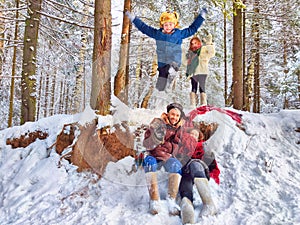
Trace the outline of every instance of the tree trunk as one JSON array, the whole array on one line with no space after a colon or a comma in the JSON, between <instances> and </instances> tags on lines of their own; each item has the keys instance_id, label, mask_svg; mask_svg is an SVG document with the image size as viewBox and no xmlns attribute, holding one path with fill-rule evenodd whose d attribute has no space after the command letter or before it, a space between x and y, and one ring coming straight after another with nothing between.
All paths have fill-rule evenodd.
<instances>
[{"instance_id":1,"label":"tree trunk","mask_svg":"<svg viewBox=\"0 0 300 225\"><path fill-rule=\"evenodd\" d=\"M111 33L112 35L111 26L111 0L95 0L94 30L94 38L93 61L93 66L92 85L91 98L90 102L93 109L97 110L100 115L106 115L110 114L110 108L111 86Z\"/></svg>"},{"instance_id":2,"label":"tree trunk","mask_svg":"<svg viewBox=\"0 0 300 225\"><path fill-rule=\"evenodd\" d=\"M5 34L4 36L5 27L4 22L1 22L0 25L0 80L1 82L2 74L2 70L4 58L4 40ZM0 18L4 18L3 11L2 11L4 4L4 0L0 0ZM17 20L16 23L17 25ZM18 3L18 0L17 1Z\"/></svg>"},{"instance_id":3,"label":"tree trunk","mask_svg":"<svg viewBox=\"0 0 300 225\"><path fill-rule=\"evenodd\" d=\"M49 103L48 105L49 97L49 84L50 80L49 76L51 76L47 73L45 74L46 76L45 84L44 91L45 89L44 100L44 117L47 117L48 113L48 107ZM47 65L50 70L49 66L49 64Z\"/></svg>"},{"instance_id":4,"label":"tree trunk","mask_svg":"<svg viewBox=\"0 0 300 225\"><path fill-rule=\"evenodd\" d=\"M224 13L224 22L223 26L224 30L223 36L224 48L224 94L225 106L231 105L229 103L229 102L228 95L227 97L228 87L228 83L227 66L227 34L227 30L226 25L227 27L227 22L226 13ZM226 6L226 3L224 3L224 10Z\"/></svg>"},{"instance_id":5,"label":"tree trunk","mask_svg":"<svg viewBox=\"0 0 300 225\"><path fill-rule=\"evenodd\" d=\"M22 91L21 116L21 125L28 121L35 121L36 115L36 61L37 51L38 35L40 19L40 14L38 13L41 9L42 0L29 0L28 7L28 16L25 22L24 45L23 52L22 75L21 81Z\"/></svg>"},{"instance_id":6,"label":"tree trunk","mask_svg":"<svg viewBox=\"0 0 300 225\"><path fill-rule=\"evenodd\" d=\"M254 24L254 47L255 51L254 70L254 97L253 112L258 113L260 112L260 56L259 52L260 46L260 38L259 21L257 18ZM255 0L254 7L254 9L255 15L259 16L259 0Z\"/></svg>"},{"instance_id":7,"label":"tree trunk","mask_svg":"<svg viewBox=\"0 0 300 225\"><path fill-rule=\"evenodd\" d=\"M17 50L17 46L18 45L14 44L13 52L12 67L11 81L10 92L9 108L8 127L10 127L12 126L13 116L14 106L13 108L14 100L15 82L16 70L16 66ZM18 21L19 17L19 9L18 11L19 5L19 0L16 0L16 14L15 19L16 17L15 23L14 40L17 41L18 39L18 33L19 25ZM2 59L0 59L0 69L2 72ZM0 50L1 52L3 48L3 44L0 44ZM4 31L3 29L3 33L4 35ZM0 31L1 33L1 29Z\"/></svg>"},{"instance_id":8,"label":"tree trunk","mask_svg":"<svg viewBox=\"0 0 300 225\"><path fill-rule=\"evenodd\" d=\"M243 89L243 110L248 111L250 111L249 106L249 101L248 96L246 93L246 81L247 77L246 72L246 18L245 13L246 9L245 8L242 12L242 41L243 49L242 47L243 56L242 60L243 64L243 73L242 71L243 77L243 84L244 82ZM247 0L243 0L244 5L246 1Z\"/></svg>"},{"instance_id":9,"label":"tree trunk","mask_svg":"<svg viewBox=\"0 0 300 225\"><path fill-rule=\"evenodd\" d=\"M38 105L37 106L37 118L35 119L39 120L40 112L42 104L42 103L41 99L43 86L42 86L44 81L43 76L43 74L42 71L40 76L39 83L39 88L37 98Z\"/></svg>"},{"instance_id":10,"label":"tree trunk","mask_svg":"<svg viewBox=\"0 0 300 225\"><path fill-rule=\"evenodd\" d=\"M114 95L118 97L120 100L126 104L128 104L128 95L129 75L128 76L129 68L128 66L129 62L129 51L130 29L130 21L128 17L124 15L123 20L123 22L121 38L120 53L119 58L119 64L118 71L115 77L114 84ZM131 11L131 0L124 0L124 12L127 10Z\"/></svg>"},{"instance_id":11,"label":"tree trunk","mask_svg":"<svg viewBox=\"0 0 300 225\"><path fill-rule=\"evenodd\" d=\"M87 33L84 29L81 34L81 46L79 54L80 62L81 62L78 69L76 76L76 81L74 97L74 104L72 110L74 114L83 111L85 104L84 100L85 92L83 91L85 83L84 81L85 63L86 48L87 42ZM89 5L85 4L83 9L85 14L88 14ZM85 16L84 15L82 23L84 24L87 22L88 18L89 17Z\"/></svg>"},{"instance_id":12,"label":"tree trunk","mask_svg":"<svg viewBox=\"0 0 300 225\"><path fill-rule=\"evenodd\" d=\"M51 106L49 110L50 111L49 114L50 116L54 115L55 111L55 94L56 90L59 90L58 87L56 79L57 75L57 69L55 68L53 72L51 85L51 99L50 104Z\"/></svg>"},{"instance_id":13,"label":"tree trunk","mask_svg":"<svg viewBox=\"0 0 300 225\"><path fill-rule=\"evenodd\" d=\"M236 10L236 14L233 18L233 108L240 110L243 108L243 63L242 58L243 54L242 47L243 49L242 40L242 10L236 7L236 5L234 2L234 9Z\"/></svg>"}]
</instances>

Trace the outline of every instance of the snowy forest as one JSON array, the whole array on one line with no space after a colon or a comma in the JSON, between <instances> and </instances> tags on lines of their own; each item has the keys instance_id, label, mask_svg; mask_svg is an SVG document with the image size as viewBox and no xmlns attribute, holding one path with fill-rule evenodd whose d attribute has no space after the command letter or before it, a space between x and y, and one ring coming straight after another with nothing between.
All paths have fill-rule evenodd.
<instances>
[{"instance_id":1,"label":"snowy forest","mask_svg":"<svg viewBox=\"0 0 300 225\"><path fill-rule=\"evenodd\" d=\"M178 225L186 224L217 225L291 225L300 224L300 153L300 47L299 27L300 1L234 0L165 0L161 1L153 0L0 0L0 197L0 224L64 224L151 225L155 224ZM161 26L161 14L174 14L179 22L179 29L197 31L184 39L180 47L183 57L187 55L192 38L198 36L205 46L214 46L215 54L209 61L209 71L207 75L205 101L197 95L197 104L191 105L191 82L187 75L187 63L183 62L164 93L168 98L157 95L159 58L157 41L143 33L137 25L137 20L157 29ZM183 174L170 172L164 166L152 172L146 171L146 158L156 146L145 146L146 134L154 123L174 112L172 129L184 129L186 135L172 140L169 154L177 160L175 143L181 146L193 137L185 136L195 128L200 131L194 143L200 140L204 154L209 153L218 172L215 176L196 177L188 190L193 192L190 204L185 204L179 188ZM159 141L159 147L167 142L166 134L157 129L152 141ZM213 206L213 213L207 215L202 214L207 205ZM162 35L170 36L176 32L175 23L171 31ZM153 213L153 202L158 203L161 208ZM177 214L170 212L170 208L178 205ZM168 65L168 74L171 78L172 65ZM185 150L183 159L190 157ZM197 19L199 24L190 29ZM190 152L194 154L197 150L191 147ZM210 44L205 40L212 37Z\"/></svg>"},{"instance_id":2,"label":"snowy forest","mask_svg":"<svg viewBox=\"0 0 300 225\"><path fill-rule=\"evenodd\" d=\"M210 72L207 83L208 103L220 107L228 106L240 110L258 113L278 112L282 109L292 109L299 108L300 87L299 20L299 1L293 0L289 1L243 0L226 1L216 0L209 1L189 0L180 1L174 0L155 1L131 0L98 0L94 1L44 0L0 0L0 91L1 95L0 106L1 129L22 124L28 121L34 121L57 114L72 114L80 112L89 104L102 115L109 114L110 97L113 93L131 108L151 108L147 101L157 77L155 47L154 41L137 30L124 15L124 10L128 9L152 27L158 27L158 18L162 12L167 10L179 12L180 27L187 27L203 6L208 9L206 20L198 31L199 37L204 37L211 32L216 48L216 54L210 62ZM175 87L177 99L184 105L189 93L190 83L186 82L185 68L181 67L181 75ZM189 40L185 40L182 47L187 49ZM103 97L99 103L99 96ZM121 76L121 82L117 79Z\"/></svg>"}]
</instances>

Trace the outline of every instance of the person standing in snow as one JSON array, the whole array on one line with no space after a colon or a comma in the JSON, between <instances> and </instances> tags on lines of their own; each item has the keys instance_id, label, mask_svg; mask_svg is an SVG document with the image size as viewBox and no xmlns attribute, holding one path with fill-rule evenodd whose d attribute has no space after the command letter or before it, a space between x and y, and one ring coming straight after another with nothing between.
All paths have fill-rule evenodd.
<instances>
[{"instance_id":1,"label":"person standing in snow","mask_svg":"<svg viewBox=\"0 0 300 225\"><path fill-rule=\"evenodd\" d=\"M191 78L191 85L192 87L190 95L190 104L192 108L196 108L197 104L197 91L199 85L200 101L200 106L207 105L207 98L205 90L205 84L207 76L209 72L208 65L209 61L215 54L215 49L214 45L212 41L212 36L210 33L205 40L205 44L203 47L201 40L196 36L191 39L188 52L186 55L187 68L186 72L186 76Z\"/></svg>"},{"instance_id":2,"label":"person standing in snow","mask_svg":"<svg viewBox=\"0 0 300 225\"><path fill-rule=\"evenodd\" d=\"M176 157L184 147L185 151L193 152L197 144L197 141L187 133L183 127L185 114L181 105L177 103L172 103L167 106L167 113L163 113L160 118L154 118L145 133L143 144L146 149L148 154L144 159L143 166L146 173L147 185L149 190L150 200L150 211L153 215L159 213L160 209L160 197L157 176L157 170L163 166L169 174L168 179L168 194L167 198L169 213L172 215L179 215L180 211L180 207L176 203L176 198L181 177L181 172L182 164Z\"/></svg>"},{"instance_id":3,"label":"person standing in snow","mask_svg":"<svg viewBox=\"0 0 300 225\"><path fill-rule=\"evenodd\" d=\"M191 36L196 33L198 29L202 24L205 18L207 11L204 7L198 16L194 21L188 28L182 29L178 29L179 25L178 21L179 17L178 13L174 12L163 12L159 18L160 24L160 28L158 29L151 27L146 24L132 13L126 11L125 13L129 18L132 23L143 33L152 38L156 39L156 48L158 64L158 69L159 73L158 78L156 84L156 90L160 92L165 91L166 87L171 85L181 65L182 55L182 51L181 47L183 39ZM158 97L163 93L157 93Z\"/></svg>"},{"instance_id":4,"label":"person standing in snow","mask_svg":"<svg viewBox=\"0 0 300 225\"><path fill-rule=\"evenodd\" d=\"M200 215L215 215L217 212L217 210L214 203L208 186L208 180L212 177L219 185L219 177L220 171L217 165L213 152L208 151L204 151L203 145L204 141L204 134L199 130L193 127L189 132L194 139L198 141L197 146L194 152L186 153L192 158L182 167L182 178L179 187L179 192L182 200L180 205L181 209L181 216L183 224L191 223L191 224L195 223L194 217L193 194L193 185L195 184L198 192L200 196L203 203L203 207Z\"/></svg>"}]
</instances>

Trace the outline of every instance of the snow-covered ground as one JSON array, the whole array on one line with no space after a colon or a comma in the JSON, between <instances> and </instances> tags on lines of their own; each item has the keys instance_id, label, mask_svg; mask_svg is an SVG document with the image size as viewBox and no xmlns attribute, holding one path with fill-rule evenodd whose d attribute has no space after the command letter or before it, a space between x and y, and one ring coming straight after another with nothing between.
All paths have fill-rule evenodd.
<instances>
[{"instance_id":1,"label":"snow-covered ground","mask_svg":"<svg viewBox=\"0 0 300 225\"><path fill-rule=\"evenodd\" d=\"M158 224L171 225L181 224L180 216L169 216L165 199L167 189L166 174L163 170L159 172L160 188L163 208L161 213L153 216L148 211L149 196L145 181L145 174L141 169L136 172L131 171L134 159L130 157L125 158L115 163L109 163L101 180L97 180L96 175L91 173L76 173L76 167L61 159L53 148L50 152L46 149L54 143L64 124L76 121L86 123L95 116L89 108L77 115L56 115L36 122L10 128L0 131L0 224L64 224L92 224L123 225ZM299 152L300 133L294 130L300 127L300 110L292 110L271 114L256 114L241 112L245 128L245 132L237 127L235 121L228 116L217 111L211 111L195 118L209 122L217 122L219 126L216 132L207 142L209 147L214 149L221 172L220 176L221 184L217 185L211 178L209 182L218 211L217 216L198 217L201 206L201 201L195 190L196 220L198 224L231 225L250 225L279 224L289 225L300 224L300 163ZM129 109L121 104L115 104L117 112L114 117L99 117L100 124L113 123L127 119L135 126L141 124L148 124L154 117L159 116L165 109L152 110L138 109ZM47 131L50 135L47 139L36 141L25 148L12 149L6 142L6 138L17 137L29 131L33 131L38 129Z\"/></svg>"}]
</instances>

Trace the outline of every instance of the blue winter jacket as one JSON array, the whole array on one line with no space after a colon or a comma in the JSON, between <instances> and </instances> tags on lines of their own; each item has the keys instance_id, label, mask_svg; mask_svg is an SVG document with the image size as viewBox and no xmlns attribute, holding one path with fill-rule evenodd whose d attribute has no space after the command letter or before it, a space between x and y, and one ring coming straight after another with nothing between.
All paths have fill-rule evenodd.
<instances>
[{"instance_id":1,"label":"blue winter jacket","mask_svg":"<svg viewBox=\"0 0 300 225\"><path fill-rule=\"evenodd\" d=\"M167 64L170 64L174 62L179 66L181 65L182 50L181 48L182 40L195 34L200 26L203 24L204 19L200 14L194 21L189 27L182 30L175 28L173 34L166 34L162 32L163 28L157 29L149 26L137 17L133 21L136 27L143 33L150 37L155 39L157 48L156 50L157 54L158 64L158 68L162 67Z\"/></svg>"}]
</instances>

